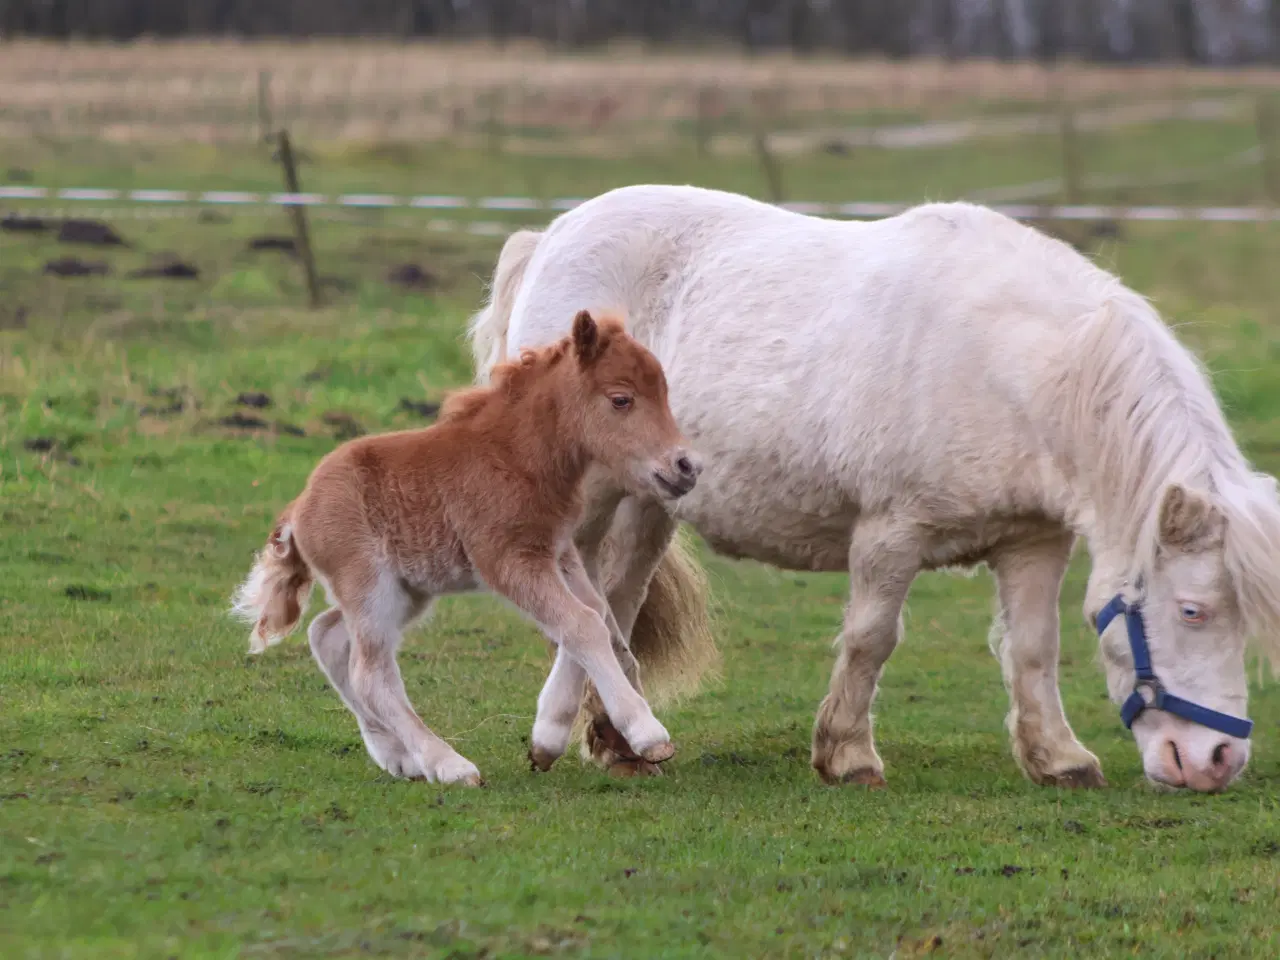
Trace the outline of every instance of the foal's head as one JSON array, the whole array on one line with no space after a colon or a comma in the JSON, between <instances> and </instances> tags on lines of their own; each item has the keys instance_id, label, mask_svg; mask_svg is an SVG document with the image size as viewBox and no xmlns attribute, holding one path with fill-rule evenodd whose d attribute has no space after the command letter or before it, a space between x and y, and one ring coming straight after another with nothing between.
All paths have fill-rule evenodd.
<instances>
[{"instance_id":1,"label":"foal's head","mask_svg":"<svg viewBox=\"0 0 1280 960\"><path fill-rule=\"evenodd\" d=\"M702 468L701 458L688 446L669 409L666 378L657 357L627 333L621 321L607 317L598 323L584 310L575 317L570 343L583 443L590 457L607 468L630 493L676 499L691 491Z\"/></svg>"}]
</instances>

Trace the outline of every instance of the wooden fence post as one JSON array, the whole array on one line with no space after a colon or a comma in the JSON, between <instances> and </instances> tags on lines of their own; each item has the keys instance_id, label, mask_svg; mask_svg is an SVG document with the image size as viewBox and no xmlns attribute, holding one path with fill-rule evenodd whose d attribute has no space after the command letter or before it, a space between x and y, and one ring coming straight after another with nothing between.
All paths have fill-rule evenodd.
<instances>
[{"instance_id":1,"label":"wooden fence post","mask_svg":"<svg viewBox=\"0 0 1280 960\"><path fill-rule=\"evenodd\" d=\"M314 309L320 306L320 296L319 283L309 233L308 223L305 207L299 204L289 204L288 208L293 221L296 246L304 267L308 294L309 306ZM300 184L288 130L281 130L277 135L280 160L284 169L286 191L291 194L301 194Z\"/></svg>"},{"instance_id":2,"label":"wooden fence post","mask_svg":"<svg viewBox=\"0 0 1280 960\"><path fill-rule=\"evenodd\" d=\"M1264 188L1270 204L1280 208L1280 128L1277 116L1278 112L1276 102L1264 93L1259 95L1256 102L1256 125L1261 155L1260 160Z\"/></svg>"},{"instance_id":3,"label":"wooden fence post","mask_svg":"<svg viewBox=\"0 0 1280 960\"><path fill-rule=\"evenodd\" d=\"M266 70L260 70L258 77L258 125L260 143L269 140L272 128L272 121L270 103L270 89L271 73Z\"/></svg>"}]
</instances>

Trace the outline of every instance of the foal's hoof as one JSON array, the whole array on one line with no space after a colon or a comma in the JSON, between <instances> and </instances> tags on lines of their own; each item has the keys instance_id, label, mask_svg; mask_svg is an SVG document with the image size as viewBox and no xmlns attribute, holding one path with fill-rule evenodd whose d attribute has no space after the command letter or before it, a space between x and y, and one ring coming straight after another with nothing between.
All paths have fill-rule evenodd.
<instances>
[{"instance_id":1,"label":"foal's hoof","mask_svg":"<svg viewBox=\"0 0 1280 960\"><path fill-rule=\"evenodd\" d=\"M1087 766L1071 769L1055 774L1048 774L1041 780L1041 785L1053 787L1072 789L1102 789L1108 786L1100 768L1093 766Z\"/></svg>"},{"instance_id":2,"label":"foal's hoof","mask_svg":"<svg viewBox=\"0 0 1280 960\"><path fill-rule=\"evenodd\" d=\"M618 760L608 767L608 774L612 777L622 779L641 777L656 777L663 776L662 768L657 765L643 760Z\"/></svg>"},{"instance_id":3,"label":"foal's hoof","mask_svg":"<svg viewBox=\"0 0 1280 960\"><path fill-rule=\"evenodd\" d=\"M603 750L611 753L619 760L637 761L641 759L632 749L628 742L607 718L596 718L593 722L589 741L593 754L599 755Z\"/></svg>"},{"instance_id":4,"label":"foal's hoof","mask_svg":"<svg viewBox=\"0 0 1280 960\"><path fill-rule=\"evenodd\" d=\"M671 759L675 754L676 751L674 745L669 741L657 744L641 751L641 758L653 764L659 764Z\"/></svg>"},{"instance_id":5,"label":"foal's hoof","mask_svg":"<svg viewBox=\"0 0 1280 960\"><path fill-rule=\"evenodd\" d=\"M838 776L833 774L824 767L815 767L824 784L835 786L840 785L851 785L862 786L872 790L883 789L887 787L887 783L882 773L870 767L860 768Z\"/></svg>"},{"instance_id":6,"label":"foal's hoof","mask_svg":"<svg viewBox=\"0 0 1280 960\"><path fill-rule=\"evenodd\" d=\"M535 772L548 772L559 757L544 749L537 747L531 747L528 753L528 758L530 762L531 768Z\"/></svg>"}]
</instances>

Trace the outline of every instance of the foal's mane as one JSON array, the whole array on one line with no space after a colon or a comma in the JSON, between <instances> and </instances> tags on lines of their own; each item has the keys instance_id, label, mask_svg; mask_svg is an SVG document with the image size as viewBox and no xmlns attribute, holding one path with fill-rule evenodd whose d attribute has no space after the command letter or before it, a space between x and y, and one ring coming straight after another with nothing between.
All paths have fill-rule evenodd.
<instances>
[{"instance_id":1,"label":"foal's mane","mask_svg":"<svg viewBox=\"0 0 1280 960\"><path fill-rule=\"evenodd\" d=\"M526 394L532 385L538 382L551 370L560 364L569 353L571 342L567 337L545 347L524 349L516 359L499 363L493 367L487 384L461 389L450 394L445 398L436 422L456 421L471 418L495 402L508 402Z\"/></svg>"},{"instance_id":2,"label":"foal's mane","mask_svg":"<svg viewBox=\"0 0 1280 960\"><path fill-rule=\"evenodd\" d=\"M1107 274L1102 307L1070 330L1057 377L1049 377L1043 399L1052 404L1076 463L1077 481L1092 502L1099 522L1134 555L1132 575L1152 569L1155 561L1159 509L1167 486L1173 482L1208 495L1227 520L1223 557L1247 628L1274 665L1280 663L1280 511L1274 478L1253 471L1236 444L1201 364L1175 337L1148 301Z\"/></svg>"}]
</instances>

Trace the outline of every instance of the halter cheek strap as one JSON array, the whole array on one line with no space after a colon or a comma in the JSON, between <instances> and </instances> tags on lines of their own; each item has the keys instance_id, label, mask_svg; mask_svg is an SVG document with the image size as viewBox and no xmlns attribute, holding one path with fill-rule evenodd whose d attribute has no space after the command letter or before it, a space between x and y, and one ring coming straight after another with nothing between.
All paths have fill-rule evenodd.
<instances>
[{"instance_id":1,"label":"halter cheek strap","mask_svg":"<svg viewBox=\"0 0 1280 960\"><path fill-rule=\"evenodd\" d=\"M1222 713L1168 693L1153 670L1140 604L1127 605L1122 595L1116 595L1099 613L1097 619L1097 631L1100 636L1117 617L1123 615L1126 622L1128 641L1132 652L1136 677L1133 691L1121 706L1121 718L1126 728L1130 728L1135 719L1146 709L1157 709L1239 739L1249 739L1253 725L1252 721Z\"/></svg>"}]
</instances>

